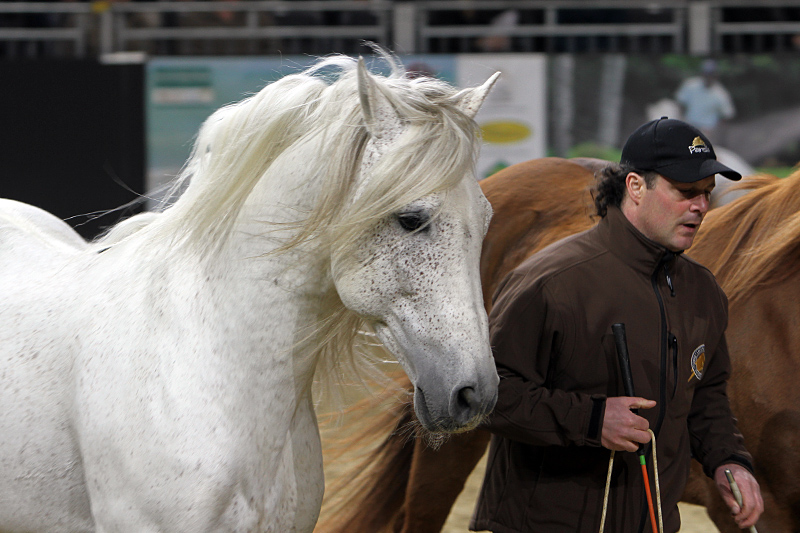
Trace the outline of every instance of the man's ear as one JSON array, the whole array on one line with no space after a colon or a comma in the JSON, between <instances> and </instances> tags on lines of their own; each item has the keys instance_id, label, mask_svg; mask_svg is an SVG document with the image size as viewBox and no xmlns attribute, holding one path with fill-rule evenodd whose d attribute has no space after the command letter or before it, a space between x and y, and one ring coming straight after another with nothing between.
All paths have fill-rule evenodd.
<instances>
[{"instance_id":1,"label":"man's ear","mask_svg":"<svg viewBox=\"0 0 800 533\"><path fill-rule=\"evenodd\" d=\"M641 202L646 186L645 178L636 172L629 172L625 180L626 187L629 198L637 205Z\"/></svg>"}]
</instances>

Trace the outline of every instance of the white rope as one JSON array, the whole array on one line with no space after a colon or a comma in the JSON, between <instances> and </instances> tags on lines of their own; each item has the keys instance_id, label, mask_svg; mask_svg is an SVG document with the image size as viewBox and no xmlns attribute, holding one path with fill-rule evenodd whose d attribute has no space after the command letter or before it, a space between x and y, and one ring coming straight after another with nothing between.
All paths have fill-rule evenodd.
<instances>
[{"instance_id":1,"label":"white rope","mask_svg":"<svg viewBox=\"0 0 800 533\"><path fill-rule=\"evenodd\" d=\"M657 460L656 439L653 430L647 429L651 436L652 448L652 453L654 476L654 481L657 503L659 532L663 533L663 518L660 491L660 487ZM610 485L615 455L615 451L611 450L605 488L603 502L600 528L598 533L603 533L606 519L608 502L609 500Z\"/></svg>"},{"instance_id":2,"label":"white rope","mask_svg":"<svg viewBox=\"0 0 800 533\"><path fill-rule=\"evenodd\" d=\"M607 511L607 507L609 499L609 494L611 477L612 473L615 454L615 450L611 450L608 470L605 487L602 511L600 528L598 533L603 533L604 531L606 517Z\"/></svg>"}]
</instances>

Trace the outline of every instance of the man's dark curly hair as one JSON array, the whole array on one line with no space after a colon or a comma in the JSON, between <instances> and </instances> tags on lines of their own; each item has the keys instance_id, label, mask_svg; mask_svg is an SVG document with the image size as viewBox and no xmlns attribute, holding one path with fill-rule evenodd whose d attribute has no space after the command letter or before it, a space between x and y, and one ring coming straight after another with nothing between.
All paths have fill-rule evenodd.
<instances>
[{"instance_id":1,"label":"man's dark curly hair","mask_svg":"<svg viewBox=\"0 0 800 533\"><path fill-rule=\"evenodd\" d=\"M635 172L644 177L647 188L652 189L655 185L655 179L658 173L654 171L639 171L627 165L611 164L600 171L592 191L596 212L601 218L606 216L609 207L620 207L626 192L626 187L625 183L627 175L631 172Z\"/></svg>"}]
</instances>

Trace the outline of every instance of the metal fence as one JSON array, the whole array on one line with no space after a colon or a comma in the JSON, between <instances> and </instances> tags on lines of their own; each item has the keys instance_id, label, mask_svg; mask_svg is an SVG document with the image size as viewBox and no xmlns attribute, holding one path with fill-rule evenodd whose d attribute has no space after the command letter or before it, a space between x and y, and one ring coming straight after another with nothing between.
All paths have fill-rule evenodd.
<instances>
[{"instance_id":1,"label":"metal fence","mask_svg":"<svg viewBox=\"0 0 800 533\"><path fill-rule=\"evenodd\" d=\"M783 52L800 50L800 1L772 0L651 0L419 0L413 1L365 0L164 1L114 2L99 0L91 2L0 2L0 57L82 57L121 52L142 52L152 55L217 55L363 53L363 41L373 41L399 53L565 52L682 53L698 54Z\"/></svg>"}]
</instances>

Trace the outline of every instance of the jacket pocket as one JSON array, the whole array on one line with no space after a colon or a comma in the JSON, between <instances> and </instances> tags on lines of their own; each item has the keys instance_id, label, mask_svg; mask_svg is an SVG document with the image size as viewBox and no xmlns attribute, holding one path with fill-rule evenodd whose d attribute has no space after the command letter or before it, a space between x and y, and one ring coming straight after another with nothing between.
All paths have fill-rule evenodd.
<instances>
[{"instance_id":1,"label":"jacket pocket","mask_svg":"<svg viewBox=\"0 0 800 533\"><path fill-rule=\"evenodd\" d=\"M677 337L673 333L668 334L669 353L671 358L672 368L672 377L673 381L672 390L672 398L675 398L680 380L678 341Z\"/></svg>"},{"instance_id":2,"label":"jacket pocket","mask_svg":"<svg viewBox=\"0 0 800 533\"><path fill-rule=\"evenodd\" d=\"M673 413L677 416L682 416L688 413L690 409L694 391L694 387L697 381L693 376L690 347L691 343L685 340L681 341L673 334L669 334L668 338L670 351L670 357L672 357L675 381L672 390L672 405Z\"/></svg>"}]
</instances>

